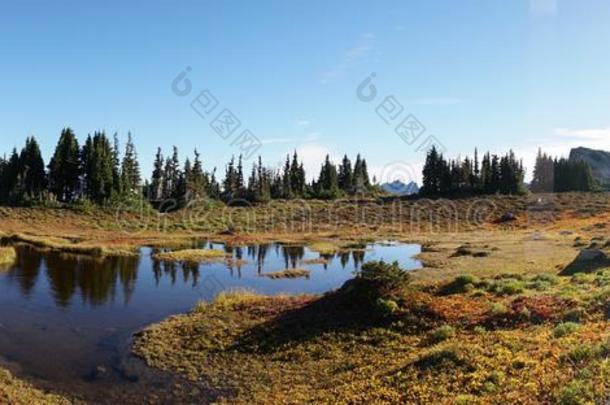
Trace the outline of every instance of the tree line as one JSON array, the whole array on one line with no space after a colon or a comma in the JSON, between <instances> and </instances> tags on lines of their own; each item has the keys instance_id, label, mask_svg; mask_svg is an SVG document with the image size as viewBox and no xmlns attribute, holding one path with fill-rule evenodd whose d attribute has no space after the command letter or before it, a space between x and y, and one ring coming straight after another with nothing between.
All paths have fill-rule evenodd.
<instances>
[{"instance_id":1,"label":"tree line","mask_svg":"<svg viewBox=\"0 0 610 405\"><path fill-rule=\"evenodd\" d=\"M282 169L267 168L259 157L247 175L242 156L232 157L226 166L223 180L218 178L216 168L209 172L204 169L200 153L195 148L193 157L187 157L182 163L176 146L166 158L161 148L157 150L150 180L143 180L136 150L130 133L125 147L121 150L117 133L111 138L101 131L88 135L82 146L70 127L62 130L50 162L45 166L39 144L33 136L27 138L24 146L19 152L15 147L10 155L0 158L0 204L19 204L56 202L69 204L86 201L101 205L133 200L146 200L159 209L175 209L184 206L190 202L206 198L227 201L242 200L257 203L278 199L334 199L346 196L369 194L378 191L369 178L366 160L358 155L354 163L346 156L338 166L327 156L316 179L308 181L304 166L297 153L287 156Z\"/></svg>"},{"instance_id":2,"label":"tree line","mask_svg":"<svg viewBox=\"0 0 610 405\"><path fill-rule=\"evenodd\" d=\"M539 149L536 160L531 187L532 192L566 192L575 191L586 192L599 190L599 186L593 177L591 167L587 162L580 160L575 161L564 158L554 158L543 152Z\"/></svg>"},{"instance_id":3,"label":"tree line","mask_svg":"<svg viewBox=\"0 0 610 405\"><path fill-rule=\"evenodd\" d=\"M474 158L466 157L464 159L448 160L433 146L427 155L423 171L423 185L420 191L421 195L431 197L441 197L480 194L519 194L525 192L524 180L525 172L522 161L517 159L512 150L503 156L493 155L487 152L479 162L479 151L475 149Z\"/></svg>"}]
</instances>

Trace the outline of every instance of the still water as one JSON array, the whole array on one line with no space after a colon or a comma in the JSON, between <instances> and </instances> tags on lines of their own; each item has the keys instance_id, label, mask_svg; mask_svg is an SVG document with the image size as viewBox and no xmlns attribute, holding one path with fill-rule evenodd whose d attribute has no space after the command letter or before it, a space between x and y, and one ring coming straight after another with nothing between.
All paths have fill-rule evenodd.
<instances>
[{"instance_id":1,"label":"still water","mask_svg":"<svg viewBox=\"0 0 610 405\"><path fill-rule=\"evenodd\" d=\"M42 251L27 245L17 245L18 258L14 266L0 267L0 365L44 388L76 395L88 401L99 403L111 402L136 403L144 397L154 398L162 402L169 400L184 383L168 375L151 370L128 353L133 333L170 315L189 311L198 301L213 299L220 291L244 287L265 294L280 294L321 293L340 287L364 261L377 260L398 261L404 269L419 269L422 264L413 258L421 251L418 245L381 243L368 245L362 249L343 254L324 256L326 264L310 263L321 256L305 247L269 244L229 248L223 245L204 242L197 246L223 250L234 258L234 264L219 263L200 265L188 265L159 262L152 259L153 249L142 248L138 257L95 259L89 257ZM309 278L293 279L270 279L263 274L288 268L303 268L311 271Z\"/></svg>"}]
</instances>

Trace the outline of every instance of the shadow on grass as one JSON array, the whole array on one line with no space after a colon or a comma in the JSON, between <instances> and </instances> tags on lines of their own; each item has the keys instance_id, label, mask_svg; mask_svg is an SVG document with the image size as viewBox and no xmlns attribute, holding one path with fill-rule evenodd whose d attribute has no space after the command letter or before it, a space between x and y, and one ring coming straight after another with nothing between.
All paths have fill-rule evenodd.
<instances>
[{"instance_id":1,"label":"shadow on grass","mask_svg":"<svg viewBox=\"0 0 610 405\"><path fill-rule=\"evenodd\" d=\"M305 304L296 308L283 311L276 317L247 331L239 338L234 346L235 350L246 352L271 353L288 345L303 343L327 334L361 334L372 328L389 326L392 320L380 314L369 304L360 304L358 300L344 288Z\"/></svg>"},{"instance_id":2,"label":"shadow on grass","mask_svg":"<svg viewBox=\"0 0 610 405\"><path fill-rule=\"evenodd\" d=\"M604 268L610 267L610 259L603 251L595 249L587 249L581 251L574 261L564 268L559 274L561 276L572 276L578 273L592 273Z\"/></svg>"}]
</instances>

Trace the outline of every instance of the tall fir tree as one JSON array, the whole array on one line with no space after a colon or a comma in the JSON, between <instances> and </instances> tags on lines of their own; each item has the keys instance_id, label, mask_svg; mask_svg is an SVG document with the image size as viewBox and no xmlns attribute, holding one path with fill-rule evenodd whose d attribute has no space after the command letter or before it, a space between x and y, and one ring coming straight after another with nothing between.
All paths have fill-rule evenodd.
<instances>
[{"instance_id":1,"label":"tall fir tree","mask_svg":"<svg viewBox=\"0 0 610 405\"><path fill-rule=\"evenodd\" d=\"M46 189L46 177L45 168L39 145L35 138L32 136L26 139L26 143L19 157L19 177L22 183L23 197L35 198L39 198Z\"/></svg>"},{"instance_id":2,"label":"tall fir tree","mask_svg":"<svg viewBox=\"0 0 610 405\"><path fill-rule=\"evenodd\" d=\"M338 182L339 188L348 194L352 194L354 190L354 175L351 162L347 155L345 155L340 166L339 165L338 178Z\"/></svg>"},{"instance_id":3,"label":"tall fir tree","mask_svg":"<svg viewBox=\"0 0 610 405\"><path fill-rule=\"evenodd\" d=\"M76 197L79 189L80 169L80 151L78 141L73 131L69 127L61 131L61 135L49 164L49 189L56 197L60 202L72 202Z\"/></svg>"},{"instance_id":4,"label":"tall fir tree","mask_svg":"<svg viewBox=\"0 0 610 405\"><path fill-rule=\"evenodd\" d=\"M324 199L334 199L340 196L340 190L338 184L338 175L336 166L330 161L330 157L328 154L322 167L316 186L317 190L316 191L318 197Z\"/></svg>"},{"instance_id":5,"label":"tall fir tree","mask_svg":"<svg viewBox=\"0 0 610 405\"><path fill-rule=\"evenodd\" d=\"M294 196L293 189L292 184L293 186L292 175L290 158L287 154L283 171L282 180L282 197L285 199L292 199Z\"/></svg>"},{"instance_id":6,"label":"tall fir tree","mask_svg":"<svg viewBox=\"0 0 610 405\"><path fill-rule=\"evenodd\" d=\"M131 133L128 133L128 140L126 144L125 151L122 162L121 171L121 189L124 194L140 194L141 186L141 174L136 150Z\"/></svg>"},{"instance_id":7,"label":"tall fir tree","mask_svg":"<svg viewBox=\"0 0 610 405\"><path fill-rule=\"evenodd\" d=\"M161 148L159 146L155 157L154 166L151 178L150 191L150 195L149 197L152 201L157 202L161 201L163 198L164 176L164 160Z\"/></svg>"}]
</instances>

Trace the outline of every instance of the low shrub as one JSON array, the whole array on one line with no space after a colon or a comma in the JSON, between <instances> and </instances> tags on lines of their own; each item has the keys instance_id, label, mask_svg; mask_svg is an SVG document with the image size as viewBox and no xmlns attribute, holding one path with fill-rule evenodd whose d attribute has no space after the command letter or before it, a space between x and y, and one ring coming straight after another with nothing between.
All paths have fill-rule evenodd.
<instances>
[{"instance_id":1,"label":"low shrub","mask_svg":"<svg viewBox=\"0 0 610 405\"><path fill-rule=\"evenodd\" d=\"M453 337L457 334L455 328L450 325L443 325L433 330L430 335L430 340L434 343L438 343L444 341Z\"/></svg>"},{"instance_id":2,"label":"low shrub","mask_svg":"<svg viewBox=\"0 0 610 405\"><path fill-rule=\"evenodd\" d=\"M564 337L576 332L580 327L581 326L577 323L573 322L565 322L556 326L553 331L553 335L555 338L559 338Z\"/></svg>"},{"instance_id":3,"label":"low shrub","mask_svg":"<svg viewBox=\"0 0 610 405\"><path fill-rule=\"evenodd\" d=\"M481 283L480 279L474 276L470 275L459 275L452 281L440 289L440 293L444 295L459 294L465 293L473 290Z\"/></svg>"},{"instance_id":4,"label":"low shrub","mask_svg":"<svg viewBox=\"0 0 610 405\"><path fill-rule=\"evenodd\" d=\"M500 296L504 296L515 295L523 293L525 289L525 284L523 281L515 279L499 279L490 284L488 290L493 293Z\"/></svg>"}]
</instances>

